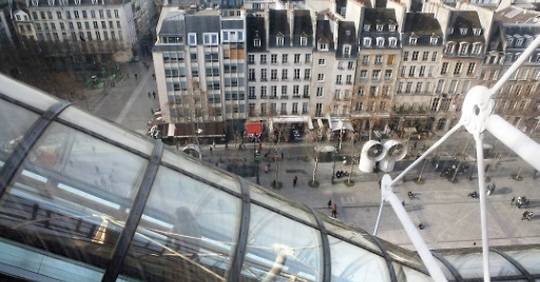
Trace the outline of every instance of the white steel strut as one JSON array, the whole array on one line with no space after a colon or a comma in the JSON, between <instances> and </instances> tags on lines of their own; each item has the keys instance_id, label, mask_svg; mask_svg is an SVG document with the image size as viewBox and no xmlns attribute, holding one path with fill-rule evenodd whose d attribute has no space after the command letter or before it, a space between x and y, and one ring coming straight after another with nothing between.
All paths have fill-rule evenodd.
<instances>
[{"instance_id":1,"label":"white steel strut","mask_svg":"<svg viewBox=\"0 0 540 282\"><path fill-rule=\"evenodd\" d=\"M393 188L400 180L454 133L463 126L473 137L476 145L476 150L480 204L480 215L482 238L483 272L485 282L490 282L489 263L489 246L487 230L485 178L484 173L483 134L486 130L538 171L540 171L540 145L535 142L516 128L499 116L493 113L494 105L494 97L504 84L512 75L530 56L540 45L540 34L527 48L511 67L507 70L498 82L490 89L483 86L476 86L470 89L463 102L461 117L457 124L435 143L416 160L398 175L395 179L391 179L390 175L385 174L381 181L381 200L373 234L377 234L385 201L389 203L400 221L432 278L436 281L447 281L442 271L426 245L415 225L411 220L398 197L393 193Z\"/></svg>"}]
</instances>

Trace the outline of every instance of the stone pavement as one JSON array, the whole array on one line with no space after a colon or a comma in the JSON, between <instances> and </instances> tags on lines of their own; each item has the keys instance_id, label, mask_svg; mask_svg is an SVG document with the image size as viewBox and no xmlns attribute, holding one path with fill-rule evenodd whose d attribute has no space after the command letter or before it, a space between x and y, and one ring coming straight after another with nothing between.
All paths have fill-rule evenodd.
<instances>
[{"instance_id":1,"label":"stone pavement","mask_svg":"<svg viewBox=\"0 0 540 282\"><path fill-rule=\"evenodd\" d=\"M336 202L338 209L338 219L368 231L372 231L375 221L380 200L380 193L376 183L383 174L359 174L355 165L354 177L355 185L351 187L344 185L342 177L334 186L330 183L332 163L319 163L317 176L321 184L319 188L310 188L307 183L311 177L314 164L310 158L306 159L301 157L311 150L311 146L289 145L283 147L285 161L281 161L279 167L279 180L284 184L281 189L270 189L274 175L274 167L271 162L271 171L265 174L262 168L267 162L260 164L260 179L261 185L288 198L305 204L329 215L330 211L326 207L328 200ZM452 183L435 173L425 173L426 181L423 185L408 181L395 188L399 198L405 201L405 206L414 223L422 223L427 227L420 232L431 248L448 248L471 247L475 244L480 245L479 201L466 196L471 192L477 190L477 179L471 181L464 177L458 177L458 183ZM488 197L488 223L490 242L493 245L540 243L540 189L537 189L540 180L533 180L531 176L533 171L528 165L515 158L506 158L497 166L492 166L487 174L497 186L494 195ZM412 246L391 207L385 205L379 236L407 248ZM210 153L207 147L203 148L203 158L214 164L221 157L220 167L226 166L229 159L249 164L253 162L253 145L247 144L245 149L240 151L230 146L228 151L219 146ZM525 196L531 200L530 210L538 214L533 221L521 221L521 214L525 209L519 209L510 206L510 201L513 196ZM522 166L523 181L515 181L509 176ZM407 191L412 191L419 194L418 199L408 200ZM336 162L336 169L348 170L348 166ZM299 178L297 186L293 187L292 182L295 175ZM412 179L418 173L416 168L409 174ZM251 181L255 182L255 177L248 177Z\"/></svg>"}]
</instances>

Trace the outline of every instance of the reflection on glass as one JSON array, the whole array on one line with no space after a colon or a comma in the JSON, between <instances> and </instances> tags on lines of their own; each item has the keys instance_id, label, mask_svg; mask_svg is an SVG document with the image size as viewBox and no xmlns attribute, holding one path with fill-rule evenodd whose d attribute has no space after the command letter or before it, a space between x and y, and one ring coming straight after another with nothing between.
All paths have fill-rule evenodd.
<instances>
[{"instance_id":1,"label":"reflection on glass","mask_svg":"<svg viewBox=\"0 0 540 282\"><path fill-rule=\"evenodd\" d=\"M247 250L242 271L242 281L320 281L322 274L322 248L320 242L321 234L315 229L294 221L261 207L252 204Z\"/></svg>"},{"instance_id":2,"label":"reflection on glass","mask_svg":"<svg viewBox=\"0 0 540 282\"><path fill-rule=\"evenodd\" d=\"M364 282L390 281L388 272L388 268L384 259L377 255L331 236L329 236L329 241L331 257L331 264L332 276L331 281L338 282Z\"/></svg>"},{"instance_id":3,"label":"reflection on glass","mask_svg":"<svg viewBox=\"0 0 540 282\"><path fill-rule=\"evenodd\" d=\"M4 164L5 162L21 140L23 136L33 123L37 120L38 116L34 113L4 101L0 99L0 123L1 121L0 130L0 169Z\"/></svg>"},{"instance_id":4,"label":"reflection on glass","mask_svg":"<svg viewBox=\"0 0 540 282\"><path fill-rule=\"evenodd\" d=\"M418 271L402 265L398 263L393 263L394 270L396 273L396 277L398 282L430 282L434 281L432 278L427 275Z\"/></svg>"},{"instance_id":5,"label":"reflection on glass","mask_svg":"<svg viewBox=\"0 0 540 282\"><path fill-rule=\"evenodd\" d=\"M530 274L540 274L540 249L525 249L527 250L513 251L505 251L506 254L510 256L523 266Z\"/></svg>"},{"instance_id":6,"label":"reflection on glass","mask_svg":"<svg viewBox=\"0 0 540 282\"><path fill-rule=\"evenodd\" d=\"M164 167L160 167L144 211L143 215L122 270L123 276L148 281L222 281L230 264L230 260L235 249L239 224L241 205L240 199Z\"/></svg>"},{"instance_id":7,"label":"reflection on glass","mask_svg":"<svg viewBox=\"0 0 540 282\"><path fill-rule=\"evenodd\" d=\"M112 255L112 251L127 217L127 211L131 206L140 181L139 177L146 166L145 160L125 151L69 128L56 124L52 124L30 152L21 169L4 196L0 200L0 236L10 240L19 242L42 250L101 268L106 267ZM72 280L78 280L75 275Z\"/></svg>"},{"instance_id":8,"label":"reflection on glass","mask_svg":"<svg viewBox=\"0 0 540 282\"><path fill-rule=\"evenodd\" d=\"M338 220L332 218L328 216L319 216L324 221L324 225L327 231L343 237L360 245L362 248L367 249L378 254L381 254L380 249L372 242L368 239L370 236L366 231L358 229L352 229L351 227L344 224Z\"/></svg>"},{"instance_id":9,"label":"reflection on glass","mask_svg":"<svg viewBox=\"0 0 540 282\"><path fill-rule=\"evenodd\" d=\"M483 277L482 262L482 252L477 253L470 253L468 254L464 253L448 255L444 257L454 266L464 279ZM515 267L502 257L494 252L489 252L489 269L491 277L497 277L518 275L522 275Z\"/></svg>"}]
</instances>

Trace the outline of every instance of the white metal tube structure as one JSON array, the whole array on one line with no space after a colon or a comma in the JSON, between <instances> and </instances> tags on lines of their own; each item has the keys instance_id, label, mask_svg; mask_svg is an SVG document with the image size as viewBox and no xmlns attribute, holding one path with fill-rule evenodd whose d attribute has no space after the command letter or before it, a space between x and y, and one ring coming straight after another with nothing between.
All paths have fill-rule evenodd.
<instances>
[{"instance_id":1,"label":"white metal tube structure","mask_svg":"<svg viewBox=\"0 0 540 282\"><path fill-rule=\"evenodd\" d=\"M458 123L436 142L427 150L416 160L404 170L394 179L392 180L391 185L394 185L400 180L411 170L415 167L432 152L451 136L454 133L461 127L461 123L458 122Z\"/></svg>"},{"instance_id":2,"label":"white metal tube structure","mask_svg":"<svg viewBox=\"0 0 540 282\"><path fill-rule=\"evenodd\" d=\"M376 235L377 235L380 222L382 215L382 213L384 205L384 198L382 198L379 207L378 214L376 220L375 226L373 232L374 237ZM382 192L381 193L382 195Z\"/></svg>"},{"instance_id":3,"label":"white metal tube structure","mask_svg":"<svg viewBox=\"0 0 540 282\"><path fill-rule=\"evenodd\" d=\"M390 203L396 214L398 218L402 224L407 234L425 265L431 277L437 282L442 281L447 281L447 280L439 266L413 223L409 217L399 198L391 191L383 191L385 194L384 198Z\"/></svg>"},{"instance_id":4,"label":"white metal tube structure","mask_svg":"<svg viewBox=\"0 0 540 282\"><path fill-rule=\"evenodd\" d=\"M478 177L480 208L480 213L481 227L483 264L484 282L490 282L489 263L489 247L487 231L486 203L486 195L484 171L483 139L482 134L475 134L474 137L476 145L477 167L478 173Z\"/></svg>"},{"instance_id":5,"label":"white metal tube structure","mask_svg":"<svg viewBox=\"0 0 540 282\"><path fill-rule=\"evenodd\" d=\"M537 170L540 171L540 145L535 142L522 132L514 127L504 119L497 115L491 115L486 122L486 129L505 145Z\"/></svg>"},{"instance_id":6,"label":"white metal tube structure","mask_svg":"<svg viewBox=\"0 0 540 282\"><path fill-rule=\"evenodd\" d=\"M526 49L520 56L503 75L497 82L490 90L490 96L494 96L502 87L503 85L511 76L530 56L536 49L540 44L540 36L537 36L536 38Z\"/></svg>"}]
</instances>

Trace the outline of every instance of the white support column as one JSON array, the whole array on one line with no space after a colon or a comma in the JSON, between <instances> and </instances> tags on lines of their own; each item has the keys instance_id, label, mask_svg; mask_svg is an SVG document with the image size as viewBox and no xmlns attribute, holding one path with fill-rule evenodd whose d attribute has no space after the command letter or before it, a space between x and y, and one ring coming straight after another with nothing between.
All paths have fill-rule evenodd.
<instances>
[{"instance_id":1,"label":"white support column","mask_svg":"<svg viewBox=\"0 0 540 282\"><path fill-rule=\"evenodd\" d=\"M474 135L476 146L477 165L478 177L479 192L480 204L480 212L482 244L483 266L484 282L490 282L489 263L489 245L487 232L486 199L486 194L484 172L485 172L484 167L483 142L483 137L481 133Z\"/></svg>"}]
</instances>

